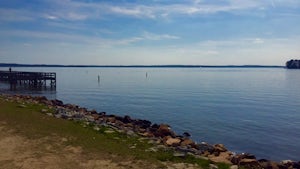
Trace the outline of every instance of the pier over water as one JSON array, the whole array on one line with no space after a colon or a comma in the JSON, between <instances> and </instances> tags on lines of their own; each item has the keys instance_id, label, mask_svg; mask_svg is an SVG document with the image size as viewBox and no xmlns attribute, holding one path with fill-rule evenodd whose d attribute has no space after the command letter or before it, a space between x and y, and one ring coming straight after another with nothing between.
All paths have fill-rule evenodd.
<instances>
[{"instance_id":1,"label":"pier over water","mask_svg":"<svg viewBox=\"0 0 300 169\"><path fill-rule=\"evenodd\" d=\"M28 86L37 88L41 87L45 87L49 84L51 88L56 88L56 73L52 72L29 72L13 71L12 72L10 68L10 71L0 71L0 81L4 82L8 82L10 84L11 88L15 88L17 84L18 85L28 85Z\"/></svg>"}]
</instances>

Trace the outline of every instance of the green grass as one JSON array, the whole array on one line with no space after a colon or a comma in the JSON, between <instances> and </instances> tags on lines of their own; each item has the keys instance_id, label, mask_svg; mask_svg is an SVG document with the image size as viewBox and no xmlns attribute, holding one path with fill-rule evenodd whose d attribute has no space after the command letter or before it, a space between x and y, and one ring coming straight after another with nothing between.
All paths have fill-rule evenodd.
<instances>
[{"instance_id":1,"label":"green grass","mask_svg":"<svg viewBox=\"0 0 300 169\"><path fill-rule=\"evenodd\" d=\"M141 141L140 137L127 136L126 134L116 132L114 133L104 133L109 128L101 127L99 131L94 130L92 125L85 125L84 122L78 122L55 118L42 113L41 110L47 108L43 105L24 103L25 107L19 106L23 103L10 102L6 101L0 95L0 121L4 121L9 127L13 128L16 133L31 139L38 139L43 137L52 136L56 138L67 138L67 140L62 144L76 146L81 146L87 154L91 153L98 154L101 156L112 155L119 156L120 158L124 158L144 160L159 164L161 161L180 162L197 164L203 168L209 168L209 160L199 159L189 155L183 158L181 157L174 157L172 150L165 151L161 150L157 152L150 152L144 151L154 146L145 141ZM220 169L225 169L230 167L227 164L218 164ZM132 148L133 144L136 148ZM50 112L54 110L49 110Z\"/></svg>"}]
</instances>

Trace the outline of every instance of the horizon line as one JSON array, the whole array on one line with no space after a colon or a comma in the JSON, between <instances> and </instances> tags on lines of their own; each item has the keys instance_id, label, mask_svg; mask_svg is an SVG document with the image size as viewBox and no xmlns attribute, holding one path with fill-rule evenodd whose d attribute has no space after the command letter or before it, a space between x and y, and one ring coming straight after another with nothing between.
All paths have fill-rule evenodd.
<instances>
[{"instance_id":1,"label":"horizon line","mask_svg":"<svg viewBox=\"0 0 300 169\"><path fill-rule=\"evenodd\" d=\"M171 67L192 67L190 68L197 67L220 67L284 67L286 66L274 65L201 65L177 64L171 64L153 65L82 65L72 64L68 65L60 64L27 64L9 63L0 63L0 67Z\"/></svg>"}]
</instances>

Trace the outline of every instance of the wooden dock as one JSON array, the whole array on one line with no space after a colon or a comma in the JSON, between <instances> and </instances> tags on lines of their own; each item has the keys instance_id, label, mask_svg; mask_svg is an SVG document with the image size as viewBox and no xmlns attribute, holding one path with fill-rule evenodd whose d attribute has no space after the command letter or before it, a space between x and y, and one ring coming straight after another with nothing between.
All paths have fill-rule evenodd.
<instances>
[{"instance_id":1,"label":"wooden dock","mask_svg":"<svg viewBox=\"0 0 300 169\"><path fill-rule=\"evenodd\" d=\"M11 71L0 71L0 81L4 82L8 82L11 86L11 87L15 87L17 85L27 85L31 87L37 87L35 88L42 87L46 87L48 83L52 88L55 88L56 86L56 73L50 72L31 72Z\"/></svg>"}]
</instances>

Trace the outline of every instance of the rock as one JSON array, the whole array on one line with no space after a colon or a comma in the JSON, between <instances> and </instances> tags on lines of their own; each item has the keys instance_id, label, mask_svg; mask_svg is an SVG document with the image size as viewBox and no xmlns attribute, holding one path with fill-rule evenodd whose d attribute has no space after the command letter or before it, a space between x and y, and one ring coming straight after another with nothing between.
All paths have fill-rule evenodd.
<instances>
[{"instance_id":1,"label":"rock","mask_svg":"<svg viewBox=\"0 0 300 169\"><path fill-rule=\"evenodd\" d=\"M45 114L52 117L54 115L51 113L47 113ZM60 118L60 117L59 116L59 118Z\"/></svg>"},{"instance_id":2,"label":"rock","mask_svg":"<svg viewBox=\"0 0 300 169\"><path fill-rule=\"evenodd\" d=\"M96 110L92 110L91 113L92 114L98 114Z\"/></svg>"},{"instance_id":3,"label":"rock","mask_svg":"<svg viewBox=\"0 0 300 169\"><path fill-rule=\"evenodd\" d=\"M85 118L86 121L91 122L95 122L95 120L93 116L91 115L86 115Z\"/></svg>"},{"instance_id":4,"label":"rock","mask_svg":"<svg viewBox=\"0 0 300 169\"><path fill-rule=\"evenodd\" d=\"M192 135L190 133L186 132L184 132L183 135L185 137L190 137Z\"/></svg>"},{"instance_id":5,"label":"rock","mask_svg":"<svg viewBox=\"0 0 300 169\"><path fill-rule=\"evenodd\" d=\"M63 142L67 142L68 140L69 139L62 137L64 138L61 138L62 143Z\"/></svg>"},{"instance_id":6,"label":"rock","mask_svg":"<svg viewBox=\"0 0 300 169\"><path fill-rule=\"evenodd\" d=\"M66 110L62 108L57 108L56 110L56 114L66 114Z\"/></svg>"},{"instance_id":7,"label":"rock","mask_svg":"<svg viewBox=\"0 0 300 169\"><path fill-rule=\"evenodd\" d=\"M237 165L234 165L230 166L230 169L238 169L238 166Z\"/></svg>"},{"instance_id":8,"label":"rock","mask_svg":"<svg viewBox=\"0 0 300 169\"><path fill-rule=\"evenodd\" d=\"M232 156L231 162L236 165L240 165L239 164L242 159L251 159L256 161L256 157L253 155L246 153L242 153L244 154L239 154L234 156L233 158Z\"/></svg>"},{"instance_id":9,"label":"rock","mask_svg":"<svg viewBox=\"0 0 300 169\"><path fill-rule=\"evenodd\" d=\"M98 126L94 126L93 129L97 131L101 130L100 129Z\"/></svg>"},{"instance_id":10,"label":"rock","mask_svg":"<svg viewBox=\"0 0 300 169\"><path fill-rule=\"evenodd\" d=\"M298 169L300 169L300 161L298 162L294 162L293 167L293 168Z\"/></svg>"},{"instance_id":11,"label":"rock","mask_svg":"<svg viewBox=\"0 0 300 169\"><path fill-rule=\"evenodd\" d=\"M210 158L199 155L195 155L195 159L196 158L204 160L210 160L208 159Z\"/></svg>"},{"instance_id":12,"label":"rock","mask_svg":"<svg viewBox=\"0 0 300 169\"><path fill-rule=\"evenodd\" d=\"M48 110L46 109L42 109L41 112L44 113L48 112Z\"/></svg>"},{"instance_id":13,"label":"rock","mask_svg":"<svg viewBox=\"0 0 300 169\"><path fill-rule=\"evenodd\" d=\"M116 118L114 117L111 117L107 118L107 121L111 123L115 123L116 122Z\"/></svg>"},{"instance_id":14,"label":"rock","mask_svg":"<svg viewBox=\"0 0 300 169\"><path fill-rule=\"evenodd\" d=\"M187 147L196 149L198 151L199 150L199 146L192 140L188 138L184 138L182 142L181 141L181 146L187 146Z\"/></svg>"},{"instance_id":15,"label":"rock","mask_svg":"<svg viewBox=\"0 0 300 169\"><path fill-rule=\"evenodd\" d=\"M150 127L150 131L152 129L156 131L159 127L159 125L158 124L154 124Z\"/></svg>"},{"instance_id":16,"label":"rock","mask_svg":"<svg viewBox=\"0 0 300 169\"><path fill-rule=\"evenodd\" d=\"M87 109L85 108L79 108L77 111L82 114L87 112Z\"/></svg>"},{"instance_id":17,"label":"rock","mask_svg":"<svg viewBox=\"0 0 300 169\"><path fill-rule=\"evenodd\" d=\"M115 131L113 130L105 130L104 133L111 134L111 133L115 133Z\"/></svg>"},{"instance_id":18,"label":"rock","mask_svg":"<svg viewBox=\"0 0 300 169\"><path fill-rule=\"evenodd\" d=\"M283 160L282 159L281 164L285 164L283 165L293 163L293 161L291 160Z\"/></svg>"},{"instance_id":19,"label":"rock","mask_svg":"<svg viewBox=\"0 0 300 169\"><path fill-rule=\"evenodd\" d=\"M259 159L258 162L262 163L269 162L269 160L265 159Z\"/></svg>"},{"instance_id":20,"label":"rock","mask_svg":"<svg viewBox=\"0 0 300 169\"><path fill-rule=\"evenodd\" d=\"M280 162L282 163L281 164L286 167L288 168L292 166L293 166L293 161L289 160L284 160Z\"/></svg>"},{"instance_id":21,"label":"rock","mask_svg":"<svg viewBox=\"0 0 300 169\"><path fill-rule=\"evenodd\" d=\"M263 167L260 163L261 162L257 161L255 156L247 153L243 154L245 153L241 154L239 154L234 156L233 158L232 156L231 162L236 165L241 166L245 168L255 169L259 169ZM262 162L264 161L262 160L261 160Z\"/></svg>"},{"instance_id":22,"label":"rock","mask_svg":"<svg viewBox=\"0 0 300 169\"><path fill-rule=\"evenodd\" d=\"M73 117L74 120L79 120L83 119L84 116L81 114L74 114Z\"/></svg>"},{"instance_id":23,"label":"rock","mask_svg":"<svg viewBox=\"0 0 300 169\"><path fill-rule=\"evenodd\" d=\"M131 146L128 148L132 149L135 149L136 147L136 145Z\"/></svg>"},{"instance_id":24,"label":"rock","mask_svg":"<svg viewBox=\"0 0 300 169\"><path fill-rule=\"evenodd\" d=\"M97 114L91 114L91 116L92 116L94 120L99 120L99 119L101 116Z\"/></svg>"},{"instance_id":25,"label":"rock","mask_svg":"<svg viewBox=\"0 0 300 169\"><path fill-rule=\"evenodd\" d=\"M34 100L36 100L41 103L45 101L49 101L48 100L45 96L38 96L34 98L36 99Z\"/></svg>"},{"instance_id":26,"label":"rock","mask_svg":"<svg viewBox=\"0 0 300 169\"><path fill-rule=\"evenodd\" d=\"M131 120L130 116L126 116L128 115L124 116L123 121L122 122L127 124L128 123L132 122L132 118Z\"/></svg>"},{"instance_id":27,"label":"rock","mask_svg":"<svg viewBox=\"0 0 300 169\"><path fill-rule=\"evenodd\" d=\"M150 132L143 132L145 133L140 133L141 136L146 137L154 137L154 134Z\"/></svg>"},{"instance_id":28,"label":"rock","mask_svg":"<svg viewBox=\"0 0 300 169\"><path fill-rule=\"evenodd\" d=\"M172 154L174 155L172 156L177 157L185 157L187 155L184 153L176 152Z\"/></svg>"},{"instance_id":29,"label":"rock","mask_svg":"<svg viewBox=\"0 0 300 169\"><path fill-rule=\"evenodd\" d=\"M230 160L231 160L232 156L232 153L228 151L226 152L221 152L217 155L219 156L211 155L209 155L208 158L212 161L216 163L221 163L232 164Z\"/></svg>"},{"instance_id":30,"label":"rock","mask_svg":"<svg viewBox=\"0 0 300 169\"><path fill-rule=\"evenodd\" d=\"M166 146L159 144L161 145L157 145L156 148L160 150L166 150L168 148Z\"/></svg>"},{"instance_id":31,"label":"rock","mask_svg":"<svg viewBox=\"0 0 300 169\"><path fill-rule=\"evenodd\" d=\"M136 136L136 133L131 130L128 130L126 133L127 135L132 136Z\"/></svg>"},{"instance_id":32,"label":"rock","mask_svg":"<svg viewBox=\"0 0 300 169\"><path fill-rule=\"evenodd\" d=\"M159 150L157 148L153 147L150 148L144 151L149 152L157 152Z\"/></svg>"},{"instance_id":33,"label":"rock","mask_svg":"<svg viewBox=\"0 0 300 169\"><path fill-rule=\"evenodd\" d=\"M126 123L128 124L124 124L124 126L132 129L134 126L132 123Z\"/></svg>"},{"instance_id":34,"label":"rock","mask_svg":"<svg viewBox=\"0 0 300 169\"><path fill-rule=\"evenodd\" d=\"M241 159L239 163L240 166L252 166L250 167L256 166L260 166L257 160L255 159Z\"/></svg>"},{"instance_id":35,"label":"rock","mask_svg":"<svg viewBox=\"0 0 300 169\"><path fill-rule=\"evenodd\" d=\"M214 147L214 151L221 152L226 152L227 150L223 144L215 144Z\"/></svg>"},{"instance_id":36,"label":"rock","mask_svg":"<svg viewBox=\"0 0 300 169\"><path fill-rule=\"evenodd\" d=\"M166 141L166 145L171 146L176 146L180 145L181 140L177 138L168 138Z\"/></svg>"},{"instance_id":37,"label":"rock","mask_svg":"<svg viewBox=\"0 0 300 169\"><path fill-rule=\"evenodd\" d=\"M114 130L119 130L119 127L113 124L108 124L109 127Z\"/></svg>"},{"instance_id":38,"label":"rock","mask_svg":"<svg viewBox=\"0 0 300 169\"><path fill-rule=\"evenodd\" d=\"M243 153L242 156L244 159L256 159L255 155L247 153Z\"/></svg>"},{"instance_id":39,"label":"rock","mask_svg":"<svg viewBox=\"0 0 300 169\"><path fill-rule=\"evenodd\" d=\"M299 163L291 161L292 160L283 160L283 162L282 160L279 166L279 167L284 168L290 169L291 168L300 168L299 165L300 167Z\"/></svg>"},{"instance_id":40,"label":"rock","mask_svg":"<svg viewBox=\"0 0 300 169\"><path fill-rule=\"evenodd\" d=\"M143 120L137 119L139 120L134 120L132 123L140 128L145 129L152 127L151 126L151 122L147 120Z\"/></svg>"},{"instance_id":41,"label":"rock","mask_svg":"<svg viewBox=\"0 0 300 169\"><path fill-rule=\"evenodd\" d=\"M54 99L56 100L53 100L51 101L53 105L58 106L63 106L63 102L60 100Z\"/></svg>"},{"instance_id":42,"label":"rock","mask_svg":"<svg viewBox=\"0 0 300 169\"><path fill-rule=\"evenodd\" d=\"M193 151L186 146L180 146L176 147L176 150L181 152L188 153L192 153Z\"/></svg>"},{"instance_id":43,"label":"rock","mask_svg":"<svg viewBox=\"0 0 300 169\"><path fill-rule=\"evenodd\" d=\"M181 142L181 146L190 146L195 144L195 142L193 140L189 139L185 139Z\"/></svg>"},{"instance_id":44,"label":"rock","mask_svg":"<svg viewBox=\"0 0 300 169\"><path fill-rule=\"evenodd\" d=\"M220 154L220 152L218 151L214 151L212 154L215 156L219 156Z\"/></svg>"},{"instance_id":45,"label":"rock","mask_svg":"<svg viewBox=\"0 0 300 169\"><path fill-rule=\"evenodd\" d=\"M18 105L19 108L26 108L27 106L23 104Z\"/></svg>"},{"instance_id":46,"label":"rock","mask_svg":"<svg viewBox=\"0 0 300 169\"><path fill-rule=\"evenodd\" d=\"M175 137L175 133L173 132L169 126L170 125L162 124L161 124L154 134L156 137L161 137L170 136Z\"/></svg>"},{"instance_id":47,"label":"rock","mask_svg":"<svg viewBox=\"0 0 300 169\"><path fill-rule=\"evenodd\" d=\"M62 118L62 114L55 114L54 116L57 118Z\"/></svg>"},{"instance_id":48,"label":"rock","mask_svg":"<svg viewBox=\"0 0 300 169\"><path fill-rule=\"evenodd\" d=\"M262 159L258 160L259 163L262 168L268 168L272 169L272 167L270 167L270 161L265 159Z\"/></svg>"},{"instance_id":49,"label":"rock","mask_svg":"<svg viewBox=\"0 0 300 169\"><path fill-rule=\"evenodd\" d=\"M202 144L198 144L198 147L199 151L204 152L202 153L207 152L209 154L213 153L214 149L214 147L213 146L206 143L200 143Z\"/></svg>"},{"instance_id":50,"label":"rock","mask_svg":"<svg viewBox=\"0 0 300 169\"><path fill-rule=\"evenodd\" d=\"M236 165L238 165L241 159L241 157L239 156L234 156L231 160L232 163Z\"/></svg>"},{"instance_id":51,"label":"rock","mask_svg":"<svg viewBox=\"0 0 300 169\"><path fill-rule=\"evenodd\" d=\"M214 164L209 164L209 168L212 169L219 169L217 168L219 167Z\"/></svg>"},{"instance_id":52,"label":"rock","mask_svg":"<svg viewBox=\"0 0 300 169\"><path fill-rule=\"evenodd\" d=\"M157 145L162 143L163 142L159 139L153 139L151 140L149 140L148 144L149 143L156 144ZM149 141L153 141L151 142Z\"/></svg>"},{"instance_id":53,"label":"rock","mask_svg":"<svg viewBox=\"0 0 300 169\"><path fill-rule=\"evenodd\" d=\"M65 104L64 107L71 110L75 110L77 108L75 107L79 107L78 106L71 104Z\"/></svg>"},{"instance_id":54,"label":"rock","mask_svg":"<svg viewBox=\"0 0 300 169\"><path fill-rule=\"evenodd\" d=\"M177 149L176 150L180 152L188 153L192 153L195 154L197 150L188 148L189 147L183 146L179 146L175 148Z\"/></svg>"},{"instance_id":55,"label":"rock","mask_svg":"<svg viewBox=\"0 0 300 169\"><path fill-rule=\"evenodd\" d=\"M278 163L274 162L270 161L272 162L267 163L267 166L265 167L263 165L261 166L265 168L270 169L283 169L284 167L279 165Z\"/></svg>"},{"instance_id":56,"label":"rock","mask_svg":"<svg viewBox=\"0 0 300 169\"><path fill-rule=\"evenodd\" d=\"M51 101L49 100L43 100L41 101L38 102L45 105L52 106L53 105Z\"/></svg>"}]
</instances>

